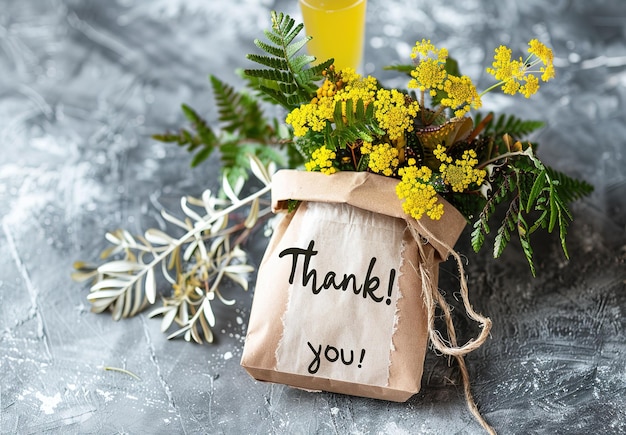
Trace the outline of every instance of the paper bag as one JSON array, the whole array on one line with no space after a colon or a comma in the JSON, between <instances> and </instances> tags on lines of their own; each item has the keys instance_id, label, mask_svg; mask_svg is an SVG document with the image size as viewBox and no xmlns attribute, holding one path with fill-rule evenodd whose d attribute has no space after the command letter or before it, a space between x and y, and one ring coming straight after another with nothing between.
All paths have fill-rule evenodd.
<instances>
[{"instance_id":1,"label":"paper bag","mask_svg":"<svg viewBox=\"0 0 626 435\"><path fill-rule=\"evenodd\" d=\"M419 262L436 287L440 262L449 256L445 246L453 246L465 225L465 219L444 200L444 217L436 222L427 217L418 222L404 213L395 192L397 180L363 172L341 172L331 175L310 172L285 170L277 172L272 181L272 204L275 212L286 212L288 200L300 200L296 210L286 215L275 230L260 265L241 364L255 379L284 384L310 390L320 390L394 401L405 401L419 391L428 339L428 326L422 291Z\"/></svg>"}]
</instances>

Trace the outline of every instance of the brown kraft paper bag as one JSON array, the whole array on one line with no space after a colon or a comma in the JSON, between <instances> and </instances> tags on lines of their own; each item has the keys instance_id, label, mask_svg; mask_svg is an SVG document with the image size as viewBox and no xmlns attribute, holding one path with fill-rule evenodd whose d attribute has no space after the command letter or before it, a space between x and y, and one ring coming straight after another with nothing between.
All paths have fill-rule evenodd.
<instances>
[{"instance_id":1,"label":"brown kraft paper bag","mask_svg":"<svg viewBox=\"0 0 626 435\"><path fill-rule=\"evenodd\" d=\"M462 215L440 197L445 209L442 220L434 221L427 217L418 221L405 214L395 192L397 180L364 172L341 172L331 175L314 172L284 170L275 174L272 181L272 205L274 212L286 212L288 200L300 200L296 210L284 216L273 234L260 265L241 363L251 376L258 380L285 384L302 389L319 390L400 402L407 400L420 390L424 359L429 337L429 324L423 289L424 275L428 276L429 286L437 286L439 263L446 259L466 223Z\"/></svg>"}]
</instances>

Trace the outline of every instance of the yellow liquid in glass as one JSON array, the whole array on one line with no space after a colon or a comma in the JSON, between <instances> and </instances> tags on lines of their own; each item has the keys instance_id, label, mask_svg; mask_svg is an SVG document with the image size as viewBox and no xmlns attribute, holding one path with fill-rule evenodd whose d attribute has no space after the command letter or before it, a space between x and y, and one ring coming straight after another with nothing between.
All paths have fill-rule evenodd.
<instances>
[{"instance_id":1,"label":"yellow liquid in glass","mask_svg":"<svg viewBox=\"0 0 626 435\"><path fill-rule=\"evenodd\" d=\"M335 66L339 69L347 67L358 69L362 58L365 22L366 0L300 0L300 3L306 34L312 37L307 46L309 53L317 58L317 62L321 62L333 57L335 61Z\"/></svg>"}]
</instances>

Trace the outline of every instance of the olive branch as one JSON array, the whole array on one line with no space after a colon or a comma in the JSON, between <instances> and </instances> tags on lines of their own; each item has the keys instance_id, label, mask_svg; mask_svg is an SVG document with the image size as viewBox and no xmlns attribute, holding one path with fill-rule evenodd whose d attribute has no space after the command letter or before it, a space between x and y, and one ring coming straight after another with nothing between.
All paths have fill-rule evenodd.
<instances>
[{"instance_id":1,"label":"olive branch","mask_svg":"<svg viewBox=\"0 0 626 435\"><path fill-rule=\"evenodd\" d=\"M248 274L254 270L247 262L247 253L240 247L259 221L271 213L268 207L261 209L261 198L271 190L271 176L275 165L264 166L256 156L250 156L250 170L264 185L245 198L239 198L244 182L242 177L233 187L225 174L222 182L223 196L218 196L206 190L200 199L181 197L181 208L185 215L183 221L162 209L161 215L167 222L186 231L178 239L158 229L150 228L141 236L133 236L128 231L120 229L107 233L105 237L113 246L102 252L101 259L110 260L98 266L77 262L72 277L78 281L94 279L87 299L92 305L91 311L98 313L111 310L113 319L117 320L135 315L149 305L154 305L157 300L157 285L156 272L158 268L173 290L171 296L162 297L162 306L150 312L149 317L162 315L161 331L165 332L175 323L180 327L167 337L184 336L185 340L200 343L213 341L212 327L217 323L210 303L216 299L227 305L233 305L236 301L226 299L220 290L225 277L247 290L248 286ZM232 219L243 212L246 218Z\"/></svg>"}]
</instances>

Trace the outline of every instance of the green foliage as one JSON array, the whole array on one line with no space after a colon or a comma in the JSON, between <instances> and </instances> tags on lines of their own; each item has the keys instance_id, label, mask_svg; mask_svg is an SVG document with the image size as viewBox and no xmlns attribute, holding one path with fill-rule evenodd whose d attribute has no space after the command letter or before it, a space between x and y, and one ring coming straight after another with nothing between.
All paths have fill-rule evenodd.
<instances>
[{"instance_id":1,"label":"green foliage","mask_svg":"<svg viewBox=\"0 0 626 435\"><path fill-rule=\"evenodd\" d=\"M528 135L533 132L541 128L546 124L542 121L534 120L522 120L513 115L502 114L492 118L485 126L482 135L485 136L500 138L507 134L518 139ZM475 125L478 125L485 117L481 113L477 113L475 117Z\"/></svg>"},{"instance_id":2,"label":"green foliage","mask_svg":"<svg viewBox=\"0 0 626 435\"><path fill-rule=\"evenodd\" d=\"M219 149L221 157L222 169L232 183L240 176L247 178L249 170L249 156L253 155L259 158L264 165L272 161L283 165L284 156L278 150L282 143L282 139L279 135L278 121L271 123L267 121L257 99L244 92L239 92L229 85L214 76L210 76L216 106L218 110L218 121L223 125L218 135L197 112L187 105L182 106L183 113L191 123L191 129L182 128L177 134L168 133L153 135L154 139L165 142L172 142L186 148L190 152L195 152L191 162L192 168L208 159L215 149Z\"/></svg>"},{"instance_id":3,"label":"green foliage","mask_svg":"<svg viewBox=\"0 0 626 435\"><path fill-rule=\"evenodd\" d=\"M367 142L371 142L375 139L371 135L383 135L385 132L377 126L375 118L373 103L366 107L360 98L354 106L353 100L348 100L344 102L339 101L335 104L333 120L334 124L334 129L331 122L327 122L324 132L324 143L329 147L333 149L345 148L347 144L353 143L359 139Z\"/></svg>"},{"instance_id":4,"label":"green foliage","mask_svg":"<svg viewBox=\"0 0 626 435\"><path fill-rule=\"evenodd\" d=\"M192 124L192 131L182 128L176 133L153 134L152 138L162 142L175 143L182 147L186 147L190 153L197 152L190 163L193 168L209 157L218 144L218 139L212 129L207 125L206 121L189 106L183 104L182 109L183 113Z\"/></svg>"},{"instance_id":5,"label":"green foliage","mask_svg":"<svg viewBox=\"0 0 626 435\"><path fill-rule=\"evenodd\" d=\"M530 146L525 151L511 153L504 157L510 160L509 164L498 169L492 182L497 187L491 194L474 225L471 237L472 247L477 253L484 244L486 235L491 231L489 223L495 212L497 204L508 203L508 207L494 239L493 256L498 259L510 240L513 232L517 232L520 243L533 275L535 271L530 237L539 227L550 232L558 228L562 249L567 259L568 253L565 241L568 223L573 219L568 207L568 203L589 194L593 189L591 185L583 181L573 179L546 166L535 156Z\"/></svg>"},{"instance_id":6,"label":"green foliage","mask_svg":"<svg viewBox=\"0 0 626 435\"><path fill-rule=\"evenodd\" d=\"M281 13L271 12L272 25L271 30L266 30L265 35L269 41L269 43L256 39L255 45L268 54L248 54L248 59L265 67L258 69L247 69L243 72L249 78L248 83L253 86L263 95L265 99L291 110L311 100L315 94L317 87L315 82L322 79L322 71L331 65L334 60L330 59L314 66L309 65L316 59L312 56L298 53L311 38L306 36L296 40L296 38L303 29L303 24L295 25L295 20L288 15Z\"/></svg>"},{"instance_id":7,"label":"green foliage","mask_svg":"<svg viewBox=\"0 0 626 435\"><path fill-rule=\"evenodd\" d=\"M448 74L456 76L461 76L460 69L458 63L454 58L448 57L446 61L444 69ZM412 71L416 68L414 64L400 64L394 65L386 66L382 69L396 71L404 73L410 76ZM447 93L442 90L436 90L436 95L432 99L432 107L435 107L439 105L442 99L447 97Z\"/></svg>"}]
</instances>

